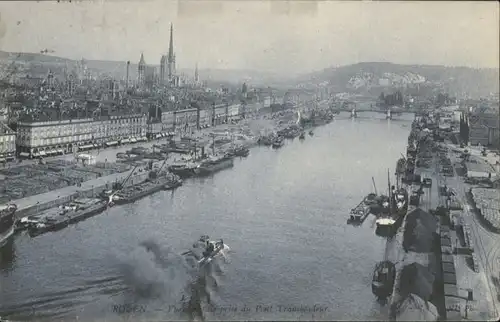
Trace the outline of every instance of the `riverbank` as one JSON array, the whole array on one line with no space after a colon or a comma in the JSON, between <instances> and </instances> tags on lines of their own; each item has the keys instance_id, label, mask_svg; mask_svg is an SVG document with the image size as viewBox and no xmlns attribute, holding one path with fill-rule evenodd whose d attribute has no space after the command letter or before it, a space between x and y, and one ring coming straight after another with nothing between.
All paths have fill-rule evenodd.
<instances>
[{"instance_id":1,"label":"riverbank","mask_svg":"<svg viewBox=\"0 0 500 322\"><path fill-rule=\"evenodd\" d=\"M118 149L113 148L98 152L95 156L101 162L109 169L116 167L128 169L119 173L113 173L109 175L104 175L88 180L79 180L78 185L72 185L53 190L40 194L36 194L19 199L11 201L19 206L15 217L19 218L37 213L44 210L58 206L71 201L77 198L92 198L96 197L105 190L110 190L115 182L122 182L129 176L125 186L133 185L145 180L148 174L145 170L145 166L137 168L136 170L130 170L130 166L120 165L116 165L108 159L110 153L119 153L123 150L131 147L127 146ZM235 124L224 124L211 128L203 129L195 133L192 137L207 145L210 144L213 133L225 133L233 135L239 134L239 138L235 142L250 147L256 145L258 136L271 131L275 131L286 124L289 120L290 115L294 115L293 111L281 114L277 113L268 115L263 115L250 119L245 119ZM138 144L135 146L151 147L158 142L153 141L148 143ZM168 159L167 164L178 161L183 157L175 156ZM230 144L217 146L216 152L226 149ZM153 167L158 167L162 165L164 161L153 162ZM88 167L84 168L89 171Z\"/></svg>"},{"instance_id":2,"label":"riverbank","mask_svg":"<svg viewBox=\"0 0 500 322\"><path fill-rule=\"evenodd\" d=\"M417 153L415 173L432 181L431 187L425 190L418 207L410 207L401 227L393 240L388 241L392 248L391 259L396 265L397 270L390 310L392 320L424 320L428 321L447 320L459 320L463 318L482 320L492 320L498 317L500 283L495 284L495 280L500 282L499 269L500 261L495 257L498 249L498 235L495 235L477 219L477 214L469 213L473 208L466 196L471 191L489 196L490 200L499 195L498 189L487 189L488 192L469 187L457 174L455 168L458 151L447 144L439 145L434 141L430 131L424 131L431 120L427 123L413 124L409 140L409 145L416 143ZM453 174L449 173L448 164L453 164ZM497 204L490 201L484 207Z\"/></svg>"}]
</instances>

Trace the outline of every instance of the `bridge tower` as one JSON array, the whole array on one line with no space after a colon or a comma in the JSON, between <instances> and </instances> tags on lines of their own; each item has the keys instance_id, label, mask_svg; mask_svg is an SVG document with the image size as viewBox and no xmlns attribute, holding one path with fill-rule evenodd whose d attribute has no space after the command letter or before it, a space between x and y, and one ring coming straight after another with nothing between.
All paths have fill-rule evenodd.
<instances>
[{"instance_id":1,"label":"bridge tower","mask_svg":"<svg viewBox=\"0 0 500 322\"><path fill-rule=\"evenodd\" d=\"M390 108L387 110L386 119L391 120L392 120L392 112Z\"/></svg>"}]
</instances>

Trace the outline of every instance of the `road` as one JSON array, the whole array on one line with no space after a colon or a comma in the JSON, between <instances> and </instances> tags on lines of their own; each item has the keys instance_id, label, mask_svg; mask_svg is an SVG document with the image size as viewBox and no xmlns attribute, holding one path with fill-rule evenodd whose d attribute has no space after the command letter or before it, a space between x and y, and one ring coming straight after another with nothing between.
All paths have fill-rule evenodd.
<instances>
[{"instance_id":1,"label":"road","mask_svg":"<svg viewBox=\"0 0 500 322\"><path fill-rule=\"evenodd\" d=\"M484 227L479 220L476 213L468 202L467 193L471 186L463 182L461 178L457 175L455 167L453 167L454 177L443 177L445 184L450 188L454 189L459 200L463 201L463 209L462 213L465 221L470 227L475 247L475 252L479 261L480 273L474 273L471 269L469 274L466 274L464 281L467 285L458 285L460 289L467 288L472 288L477 302L477 307L473 308L479 313L487 313L482 311L487 310L490 317L499 317L500 305L500 294L493 282L492 277L496 276L498 279L500 272L500 236ZM458 156L449 147L448 155L453 165L459 162ZM481 300L484 296L486 303L482 305ZM475 313L470 311L469 315L472 319L471 313ZM460 261L456 261L456 265L458 265ZM485 316L480 316L479 320ZM459 269L457 266L457 273Z\"/></svg>"}]
</instances>

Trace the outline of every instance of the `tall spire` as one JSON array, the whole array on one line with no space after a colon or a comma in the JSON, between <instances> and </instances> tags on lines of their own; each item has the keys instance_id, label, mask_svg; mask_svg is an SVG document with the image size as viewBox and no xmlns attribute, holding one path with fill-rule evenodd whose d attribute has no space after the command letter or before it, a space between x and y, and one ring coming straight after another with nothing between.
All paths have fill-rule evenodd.
<instances>
[{"instance_id":1,"label":"tall spire","mask_svg":"<svg viewBox=\"0 0 500 322\"><path fill-rule=\"evenodd\" d=\"M173 25L171 22L170 31L170 38L169 49L168 58L169 62L172 62L174 60L174 56L173 39Z\"/></svg>"}]
</instances>

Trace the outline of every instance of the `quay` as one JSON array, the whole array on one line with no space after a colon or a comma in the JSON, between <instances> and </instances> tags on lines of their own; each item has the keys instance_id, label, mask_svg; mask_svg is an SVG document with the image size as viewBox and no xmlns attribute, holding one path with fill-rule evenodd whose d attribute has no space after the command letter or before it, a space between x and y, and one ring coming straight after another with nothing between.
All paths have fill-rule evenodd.
<instances>
[{"instance_id":1,"label":"quay","mask_svg":"<svg viewBox=\"0 0 500 322\"><path fill-rule=\"evenodd\" d=\"M500 196L494 183L490 188L479 188L467 183L482 162L467 167L467 156L447 140L440 143L436 142L426 127L436 121L430 119L414 121L408 142L417 142L416 156L414 172L422 182L428 182L416 205L410 205L401 226L392 240L388 240L385 257L395 263L397 272L394 284L393 295L390 301L390 320L423 320L427 321L471 319L476 320L494 320L499 318L500 298L500 259L498 253L500 236L490 227L484 224L486 220L493 227L498 221L498 207ZM457 173L467 174L462 168L463 165L470 170L467 178L463 178ZM471 196L479 200L476 207L471 201ZM491 169L485 163L486 177ZM418 187L410 185L407 189L415 191Z\"/></svg>"},{"instance_id":2,"label":"quay","mask_svg":"<svg viewBox=\"0 0 500 322\"><path fill-rule=\"evenodd\" d=\"M40 212L72 201L78 198L96 198L104 191L112 189L113 184L124 181L128 177L124 187L132 186L144 181L147 178L149 171L145 170L146 165L135 170L128 170L124 172L107 175L90 180L84 181L77 185L73 185L39 194L34 195L11 201L19 207L15 217L18 218L36 214ZM202 129L193 136L201 139L205 139L205 143L211 142L209 133L218 132L229 134L236 131L246 131L256 137L261 134L276 131L283 126L283 120L289 121L293 119L296 114L292 109L288 111L261 115L257 118L243 120L238 124L233 125L225 124L212 128ZM108 153L116 153L117 149L107 149L97 157L108 159ZM256 145L257 140L248 137L244 142L245 146L250 147ZM161 166L164 161L154 161L153 168ZM228 147L230 143L217 147L221 149ZM149 142L141 145L148 145L152 146L155 142Z\"/></svg>"}]
</instances>

